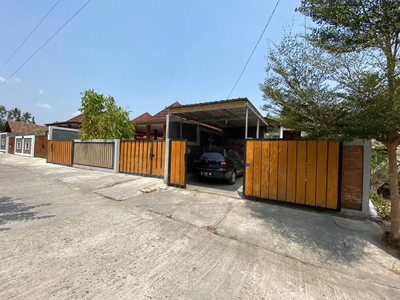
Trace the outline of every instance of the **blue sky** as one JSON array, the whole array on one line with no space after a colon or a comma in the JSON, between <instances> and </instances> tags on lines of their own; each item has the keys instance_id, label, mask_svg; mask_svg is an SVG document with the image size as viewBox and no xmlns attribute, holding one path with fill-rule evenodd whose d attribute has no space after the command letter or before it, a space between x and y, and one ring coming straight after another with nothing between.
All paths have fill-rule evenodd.
<instances>
[{"instance_id":1,"label":"blue sky","mask_svg":"<svg viewBox=\"0 0 400 300\"><path fill-rule=\"evenodd\" d=\"M166 1L93 0L90 4L82 11L7 83L0 88L0 104L9 108L17 106L24 111L32 112L38 124L68 120L80 106L80 92L92 88L97 92L112 95L119 105L130 110L131 119L147 111L153 114L176 101L185 104L226 99L250 54L275 5L276 0L215 0L193 1L174 0ZM264 78L268 45L272 41L279 42L283 35L284 27L295 23L294 29L302 30L303 17L294 11L301 1L281 0L265 34L231 98L246 97L257 107L262 106L262 95L258 87ZM53 5L57 0L2 0L0 12L0 64L1 66ZM7 78L71 16L88 0L62 0L15 56L0 72L0 80Z\"/></svg>"}]
</instances>

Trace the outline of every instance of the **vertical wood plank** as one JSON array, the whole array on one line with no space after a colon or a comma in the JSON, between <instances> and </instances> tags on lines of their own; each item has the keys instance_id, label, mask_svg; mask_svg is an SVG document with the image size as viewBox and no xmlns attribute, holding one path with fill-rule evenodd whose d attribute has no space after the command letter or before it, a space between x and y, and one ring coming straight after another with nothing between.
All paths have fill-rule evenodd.
<instances>
[{"instance_id":1,"label":"vertical wood plank","mask_svg":"<svg viewBox=\"0 0 400 300\"><path fill-rule=\"evenodd\" d=\"M306 188L306 204L308 205L315 206L316 202L316 180L317 158L317 141L310 140L308 141L307 142L307 164L306 181L307 179Z\"/></svg>"},{"instance_id":2,"label":"vertical wood plank","mask_svg":"<svg viewBox=\"0 0 400 300\"><path fill-rule=\"evenodd\" d=\"M288 141L288 159L287 164L288 162L287 171L287 194L286 198L288 202L296 203L296 176L297 154L297 141Z\"/></svg>"},{"instance_id":3,"label":"vertical wood plank","mask_svg":"<svg viewBox=\"0 0 400 300\"><path fill-rule=\"evenodd\" d=\"M270 171L269 178L270 176L269 195L269 199L276 200L278 199L278 154L279 142L277 141L271 141L270 158Z\"/></svg>"},{"instance_id":4,"label":"vertical wood plank","mask_svg":"<svg viewBox=\"0 0 400 300\"><path fill-rule=\"evenodd\" d=\"M180 154L181 152L180 162L181 160L180 169L180 185L183 186L185 185L185 181L186 163L185 157L186 153L186 141L180 141L181 150Z\"/></svg>"},{"instance_id":5,"label":"vertical wood plank","mask_svg":"<svg viewBox=\"0 0 400 300\"><path fill-rule=\"evenodd\" d=\"M138 170L138 174L142 174L143 166L143 141L139 141L138 144L139 142L139 150L138 163L139 161Z\"/></svg>"},{"instance_id":6,"label":"vertical wood plank","mask_svg":"<svg viewBox=\"0 0 400 300\"><path fill-rule=\"evenodd\" d=\"M339 150L340 144L335 142L329 142L328 149L328 166L327 177L328 175L327 182L327 208L334 209L338 209L338 189L339 157Z\"/></svg>"},{"instance_id":7,"label":"vertical wood plank","mask_svg":"<svg viewBox=\"0 0 400 300\"><path fill-rule=\"evenodd\" d=\"M245 179L245 195L248 196L253 196L253 183L252 185L253 177L253 167L254 141L248 140L246 142L246 161L245 170L246 174Z\"/></svg>"},{"instance_id":8,"label":"vertical wood plank","mask_svg":"<svg viewBox=\"0 0 400 300\"><path fill-rule=\"evenodd\" d=\"M175 165L175 184L179 184L180 180L180 171L181 159L180 161L181 153L180 143L181 142L177 141L175 143L176 153L175 151L176 156Z\"/></svg>"},{"instance_id":9,"label":"vertical wood plank","mask_svg":"<svg viewBox=\"0 0 400 300\"><path fill-rule=\"evenodd\" d=\"M279 151L278 160L279 160L278 167L278 200L282 201L286 201L287 185L287 163L288 141L279 141L279 148L278 153Z\"/></svg>"},{"instance_id":10,"label":"vertical wood plank","mask_svg":"<svg viewBox=\"0 0 400 300\"><path fill-rule=\"evenodd\" d=\"M153 156L151 157L152 165L152 170L151 172L153 176L157 176L157 148L158 142L154 142L156 141L152 142L152 152Z\"/></svg>"},{"instance_id":11,"label":"vertical wood plank","mask_svg":"<svg viewBox=\"0 0 400 300\"><path fill-rule=\"evenodd\" d=\"M254 147L253 168L253 181L252 179L253 185L253 196L256 197L260 197L261 195L261 169L262 143L261 141L254 141Z\"/></svg>"},{"instance_id":12,"label":"vertical wood plank","mask_svg":"<svg viewBox=\"0 0 400 300\"><path fill-rule=\"evenodd\" d=\"M261 197L264 198L268 199L269 197L269 168L270 148L270 142L268 141L262 141L262 158L261 163L262 161L261 172Z\"/></svg>"},{"instance_id":13,"label":"vertical wood plank","mask_svg":"<svg viewBox=\"0 0 400 300\"><path fill-rule=\"evenodd\" d=\"M151 149L152 143L150 140L148 143L148 153L147 158L148 170L147 175L151 175L152 169L151 169L152 167L151 162L152 162L150 154L151 154Z\"/></svg>"},{"instance_id":14,"label":"vertical wood plank","mask_svg":"<svg viewBox=\"0 0 400 300\"><path fill-rule=\"evenodd\" d=\"M135 152L134 161L135 159L134 164L134 173L136 173L137 175L139 168L139 154L140 150L139 143L138 141L134 141Z\"/></svg>"},{"instance_id":15,"label":"vertical wood plank","mask_svg":"<svg viewBox=\"0 0 400 300\"><path fill-rule=\"evenodd\" d=\"M120 144L120 151L119 164L120 168L119 166L119 172L122 172L123 158L123 149L124 141L121 141Z\"/></svg>"},{"instance_id":16,"label":"vertical wood plank","mask_svg":"<svg viewBox=\"0 0 400 300\"><path fill-rule=\"evenodd\" d=\"M306 174L307 152L307 141L298 141L297 150L297 155L296 188L296 203L303 204L307 203L306 202L306 196L305 198L306 190Z\"/></svg>"},{"instance_id":17,"label":"vertical wood plank","mask_svg":"<svg viewBox=\"0 0 400 300\"><path fill-rule=\"evenodd\" d=\"M148 162L148 141L144 141L143 144L143 150L144 148L143 157L143 173L141 174L147 174L148 172L148 167L149 169Z\"/></svg>"},{"instance_id":18,"label":"vertical wood plank","mask_svg":"<svg viewBox=\"0 0 400 300\"><path fill-rule=\"evenodd\" d=\"M171 144L171 155L170 153L171 158L169 171L170 173L170 182L171 184L175 184L176 180L176 174L175 170L176 166L176 152L175 141L172 141Z\"/></svg>"},{"instance_id":19,"label":"vertical wood plank","mask_svg":"<svg viewBox=\"0 0 400 300\"><path fill-rule=\"evenodd\" d=\"M132 152L131 155L131 173L132 173L136 172L134 171L135 167L135 156L136 152L135 154L136 149L135 147L135 143L134 141L130 141L131 145Z\"/></svg>"},{"instance_id":20,"label":"vertical wood plank","mask_svg":"<svg viewBox=\"0 0 400 300\"><path fill-rule=\"evenodd\" d=\"M164 142L157 142L157 166L156 164L157 172L157 176L161 176L161 164L162 148L162 143Z\"/></svg>"},{"instance_id":21,"label":"vertical wood plank","mask_svg":"<svg viewBox=\"0 0 400 300\"><path fill-rule=\"evenodd\" d=\"M326 202L327 180L327 173L328 151L328 141L318 141L317 165L317 171L316 194L316 206L322 207L326 207Z\"/></svg>"},{"instance_id":22,"label":"vertical wood plank","mask_svg":"<svg viewBox=\"0 0 400 300\"><path fill-rule=\"evenodd\" d=\"M127 142L127 159L126 168L126 172L130 173L131 172L130 168L131 156L131 144L128 140Z\"/></svg>"},{"instance_id":23,"label":"vertical wood plank","mask_svg":"<svg viewBox=\"0 0 400 300\"><path fill-rule=\"evenodd\" d=\"M161 165L161 176L164 176L165 174L164 166L164 162L166 158L165 157L165 148L168 146L164 140L162 143L162 148Z\"/></svg>"}]
</instances>

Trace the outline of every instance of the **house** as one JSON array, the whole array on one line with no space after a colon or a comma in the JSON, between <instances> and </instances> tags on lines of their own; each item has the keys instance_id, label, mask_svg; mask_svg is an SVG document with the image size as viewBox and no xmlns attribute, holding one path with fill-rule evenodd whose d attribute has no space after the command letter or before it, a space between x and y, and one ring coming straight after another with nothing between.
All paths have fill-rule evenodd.
<instances>
[{"instance_id":1,"label":"house","mask_svg":"<svg viewBox=\"0 0 400 300\"><path fill-rule=\"evenodd\" d=\"M222 145L222 133L220 128L206 124L183 118L171 117L169 127L169 139L185 139L188 141L188 145L198 146L203 145ZM136 126L137 134L137 138L143 138L156 140L161 138L166 139L166 128L168 111L172 107L178 107L182 105L178 102L174 102L174 103L160 111L152 117L149 113L145 113L134 119L132 121Z\"/></svg>"},{"instance_id":2,"label":"house","mask_svg":"<svg viewBox=\"0 0 400 300\"><path fill-rule=\"evenodd\" d=\"M46 124L46 126L51 126L68 128L75 129L79 129L79 127L83 121L84 116L82 115L84 114L80 114L66 121L62 122L57 122Z\"/></svg>"},{"instance_id":3,"label":"house","mask_svg":"<svg viewBox=\"0 0 400 300\"><path fill-rule=\"evenodd\" d=\"M47 132L47 126L33 124L9 120L6 123L4 132L9 133L11 133L23 135L45 135Z\"/></svg>"},{"instance_id":4,"label":"house","mask_svg":"<svg viewBox=\"0 0 400 300\"><path fill-rule=\"evenodd\" d=\"M138 117L130 121L136 125L136 129L135 138L143 138L150 139L152 135L154 139L158 139L163 137L163 133L160 131L159 133L157 130L153 130L153 132L150 131L150 136L147 135L147 127L146 127L139 125L138 127L137 123L142 124L140 123L144 123L152 118L152 115L147 112L144 113Z\"/></svg>"},{"instance_id":5,"label":"house","mask_svg":"<svg viewBox=\"0 0 400 300\"><path fill-rule=\"evenodd\" d=\"M10 120L6 122L4 133L0 133L0 152L2 152L30 156L34 156L35 135L47 135L48 129L46 126L27 123Z\"/></svg>"}]
</instances>

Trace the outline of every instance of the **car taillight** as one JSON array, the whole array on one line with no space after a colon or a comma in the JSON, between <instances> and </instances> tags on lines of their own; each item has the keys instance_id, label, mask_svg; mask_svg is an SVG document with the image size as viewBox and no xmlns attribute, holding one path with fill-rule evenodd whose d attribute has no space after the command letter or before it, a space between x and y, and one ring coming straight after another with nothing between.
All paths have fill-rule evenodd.
<instances>
[{"instance_id":1,"label":"car taillight","mask_svg":"<svg viewBox=\"0 0 400 300\"><path fill-rule=\"evenodd\" d=\"M222 161L221 162L221 167L226 168L227 166L226 161L224 160Z\"/></svg>"}]
</instances>

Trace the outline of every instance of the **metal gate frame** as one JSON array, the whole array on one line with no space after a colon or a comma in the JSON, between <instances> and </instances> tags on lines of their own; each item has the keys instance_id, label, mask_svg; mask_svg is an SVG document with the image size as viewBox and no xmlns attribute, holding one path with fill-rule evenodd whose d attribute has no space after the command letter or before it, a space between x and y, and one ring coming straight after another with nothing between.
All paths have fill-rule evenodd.
<instances>
[{"instance_id":1,"label":"metal gate frame","mask_svg":"<svg viewBox=\"0 0 400 300\"><path fill-rule=\"evenodd\" d=\"M343 148L343 144L341 141L339 144L339 155L338 178L338 194L337 207L336 209L332 209L324 207L315 206L304 204L278 200L252 196L246 196L246 181L247 159L247 142L250 141L308 141L313 139L295 139L291 138L281 139L268 138L266 139L245 139L244 148L244 161L245 163L243 177L243 195L245 199L255 200L270 201L274 203L279 203L297 206L303 206L312 208L320 210L332 211L336 211L341 212L341 201L342 179L342 168ZM313 141L318 141L317 139Z\"/></svg>"},{"instance_id":2,"label":"metal gate frame","mask_svg":"<svg viewBox=\"0 0 400 300\"><path fill-rule=\"evenodd\" d=\"M168 178L167 185L170 186L186 189L186 184L187 160L187 140L185 139L170 139L169 142L169 149L168 168ZM172 148L172 142L174 141L180 141L185 142L185 146L184 161L183 165L184 167L184 183L183 185L175 183L171 183L171 168Z\"/></svg>"},{"instance_id":3,"label":"metal gate frame","mask_svg":"<svg viewBox=\"0 0 400 300\"><path fill-rule=\"evenodd\" d=\"M74 141L72 140L48 140L48 142L46 152L46 163L50 163L60 165L73 167L74 149ZM54 160L53 154L53 142L71 142L71 163L69 164L65 164L52 161ZM48 160L48 152L51 151L51 161Z\"/></svg>"},{"instance_id":4,"label":"metal gate frame","mask_svg":"<svg viewBox=\"0 0 400 300\"><path fill-rule=\"evenodd\" d=\"M165 140L150 140L144 139L146 140L121 140L121 142L151 142L150 153L149 151L148 155L150 158L150 174L146 174L134 172L130 172L122 171L120 170L120 166L118 172L124 174L128 174L146 177L159 178L164 178L165 174L163 175L156 175L152 174L153 172L153 163L155 155L154 154L154 145L155 143L164 142L164 147L166 147L166 145ZM161 165L164 170L164 165L165 155L163 156L162 154L162 158ZM120 146L120 156L121 154L122 146ZM165 153L165 149L164 148L164 153ZM161 155L162 153L163 151L161 151ZM165 170L162 171L165 172Z\"/></svg>"}]
</instances>

